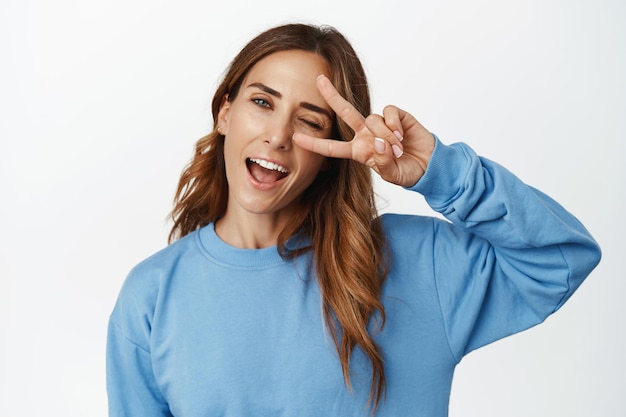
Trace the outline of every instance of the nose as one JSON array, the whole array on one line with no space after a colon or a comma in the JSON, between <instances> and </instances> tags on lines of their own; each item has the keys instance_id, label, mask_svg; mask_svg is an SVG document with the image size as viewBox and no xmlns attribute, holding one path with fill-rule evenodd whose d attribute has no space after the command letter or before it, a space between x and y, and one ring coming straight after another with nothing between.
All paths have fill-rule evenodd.
<instances>
[{"instance_id":1,"label":"nose","mask_svg":"<svg viewBox=\"0 0 626 417\"><path fill-rule=\"evenodd\" d=\"M265 144L276 150L289 150L292 146L292 137L294 132L291 124L289 120L285 120L277 119L271 124L268 129L264 140Z\"/></svg>"}]
</instances>

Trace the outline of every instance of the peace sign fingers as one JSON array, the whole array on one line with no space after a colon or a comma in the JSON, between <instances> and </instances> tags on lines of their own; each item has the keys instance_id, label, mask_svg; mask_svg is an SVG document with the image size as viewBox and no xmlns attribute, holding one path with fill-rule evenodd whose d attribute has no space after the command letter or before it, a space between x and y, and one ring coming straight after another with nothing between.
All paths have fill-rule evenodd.
<instances>
[{"instance_id":1,"label":"peace sign fingers","mask_svg":"<svg viewBox=\"0 0 626 417\"><path fill-rule=\"evenodd\" d=\"M293 138L294 142L300 147L327 157L350 159L372 166L373 164L371 160L374 137L368 130L364 116L350 103L341 96L326 76L320 75L317 79L317 87L323 98L335 113L337 117L343 120L348 126L354 130L355 136L349 141L345 141L333 139L325 139L307 135L300 133L294 133Z\"/></svg>"},{"instance_id":2,"label":"peace sign fingers","mask_svg":"<svg viewBox=\"0 0 626 417\"><path fill-rule=\"evenodd\" d=\"M424 173L434 146L434 138L412 115L395 106L386 106L382 115L372 114L365 117L338 92L327 77L320 75L317 79L317 87L324 99L339 118L355 131L354 137L349 141L319 138L299 133L293 134L293 141L301 148L329 157L351 159L371 167L385 180L399 185L408 186L415 184Z\"/></svg>"}]
</instances>

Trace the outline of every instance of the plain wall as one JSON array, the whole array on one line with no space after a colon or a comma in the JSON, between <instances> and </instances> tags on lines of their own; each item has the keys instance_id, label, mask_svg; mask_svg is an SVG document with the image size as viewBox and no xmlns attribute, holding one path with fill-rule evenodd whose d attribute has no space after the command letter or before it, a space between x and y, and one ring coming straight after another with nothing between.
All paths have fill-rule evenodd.
<instances>
[{"instance_id":1,"label":"plain wall","mask_svg":"<svg viewBox=\"0 0 626 417\"><path fill-rule=\"evenodd\" d=\"M457 368L450 407L450 416L626 416L624 378L626 374L625 275L618 262L625 254L619 237L626 232L624 220L626 105L626 3L616 0L434 1L267 1L263 2L157 1L1 0L0 11L0 407L4 416L106 416L105 349L107 319L128 269L166 244L167 218L180 172L190 158L194 142L211 129L210 101L220 75L232 57L253 35L275 24L296 21L332 24L350 39L363 60L370 80L375 112L390 102L408 110L446 143L465 141L482 155L500 162L528 183L555 197L582 221L602 245L604 260L568 304L542 325L469 354ZM421 197L377 181L383 210L431 214Z\"/></svg>"}]
</instances>

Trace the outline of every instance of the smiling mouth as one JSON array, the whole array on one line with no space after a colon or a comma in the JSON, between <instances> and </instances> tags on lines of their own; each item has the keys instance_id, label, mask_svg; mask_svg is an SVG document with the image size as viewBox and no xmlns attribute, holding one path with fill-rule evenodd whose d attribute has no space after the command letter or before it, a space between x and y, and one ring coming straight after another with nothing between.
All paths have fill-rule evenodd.
<instances>
[{"instance_id":1,"label":"smiling mouth","mask_svg":"<svg viewBox=\"0 0 626 417\"><path fill-rule=\"evenodd\" d=\"M246 164L251 175L255 180L261 183L271 183L276 182L286 177L290 173L287 169L277 164L266 160L255 158L247 158Z\"/></svg>"}]
</instances>

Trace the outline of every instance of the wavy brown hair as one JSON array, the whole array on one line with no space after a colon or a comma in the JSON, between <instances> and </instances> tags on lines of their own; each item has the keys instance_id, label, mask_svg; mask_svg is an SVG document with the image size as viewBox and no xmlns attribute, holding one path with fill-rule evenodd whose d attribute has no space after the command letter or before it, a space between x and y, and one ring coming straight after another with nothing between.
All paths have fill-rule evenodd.
<instances>
[{"instance_id":1,"label":"wavy brown hair","mask_svg":"<svg viewBox=\"0 0 626 417\"><path fill-rule=\"evenodd\" d=\"M388 270L385 239L376 209L370 169L364 165L348 159L329 159L329 169L322 170L298 201L301 209L279 236L278 248L284 258L294 258L306 251L312 251L312 258L322 296L324 319L337 349L346 385L351 389L350 360L354 348L360 348L371 361L372 369L369 402L374 413L384 394L386 382L382 352L371 335L384 328L385 314L381 298L382 286ZM365 72L353 48L343 35L333 28L326 26L319 27L302 24L291 24L273 28L262 33L247 44L232 61L213 97L212 108L215 129L219 111L225 97L231 101L235 99L245 77L253 66L263 58L278 51L301 50L316 53L326 60L330 69L330 79L341 95L349 101L361 114L370 115L370 99ZM224 160L224 137L215 130L197 141L193 158L182 174L176 194L172 217L174 222L170 235L170 242L219 219L227 210L228 189ZM333 120L333 138L346 141L351 140L355 132L341 120ZM288 249L285 242L296 234L306 237L311 245L304 248Z\"/></svg>"}]
</instances>

